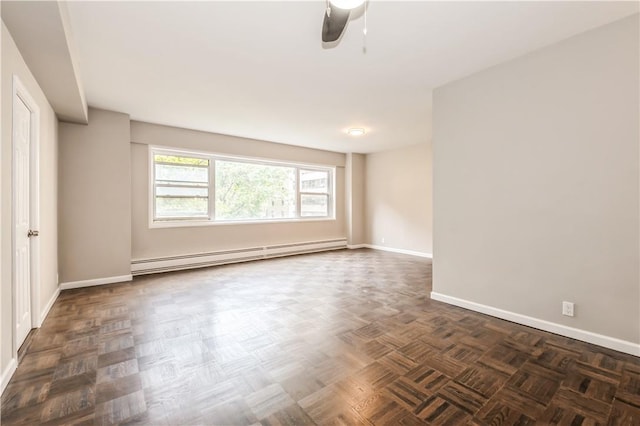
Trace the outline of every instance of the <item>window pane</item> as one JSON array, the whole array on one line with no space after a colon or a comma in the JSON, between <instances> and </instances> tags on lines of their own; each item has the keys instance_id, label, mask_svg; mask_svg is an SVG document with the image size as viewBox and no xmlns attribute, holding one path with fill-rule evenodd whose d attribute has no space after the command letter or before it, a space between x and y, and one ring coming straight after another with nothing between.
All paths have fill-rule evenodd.
<instances>
[{"instance_id":1,"label":"window pane","mask_svg":"<svg viewBox=\"0 0 640 426\"><path fill-rule=\"evenodd\" d=\"M189 182L206 184L208 181L208 167L196 167L184 165L155 164L155 174L156 182L160 183L160 181L167 182Z\"/></svg>"},{"instance_id":2,"label":"window pane","mask_svg":"<svg viewBox=\"0 0 640 426\"><path fill-rule=\"evenodd\" d=\"M317 195L301 194L301 216L306 217L324 217L328 216L328 195Z\"/></svg>"},{"instance_id":3,"label":"window pane","mask_svg":"<svg viewBox=\"0 0 640 426\"><path fill-rule=\"evenodd\" d=\"M296 216L296 168L290 167L217 160L215 168L216 175L215 182L215 220L239 220L293 218Z\"/></svg>"},{"instance_id":4,"label":"window pane","mask_svg":"<svg viewBox=\"0 0 640 426\"><path fill-rule=\"evenodd\" d=\"M301 192L324 193L329 193L329 172L327 171L304 170L300 170L300 182Z\"/></svg>"},{"instance_id":5,"label":"window pane","mask_svg":"<svg viewBox=\"0 0 640 426\"><path fill-rule=\"evenodd\" d=\"M167 155L159 154L154 154L154 161L157 162L177 164L184 165L192 165L209 166L209 160L201 158L184 157L180 156Z\"/></svg>"},{"instance_id":6,"label":"window pane","mask_svg":"<svg viewBox=\"0 0 640 426\"><path fill-rule=\"evenodd\" d=\"M178 196L201 197L208 197L208 188L192 187L170 187L158 186L156 189L156 196Z\"/></svg>"},{"instance_id":7,"label":"window pane","mask_svg":"<svg viewBox=\"0 0 640 426\"><path fill-rule=\"evenodd\" d=\"M191 198L185 197L181 198L161 197L156 197L156 217L159 218L202 217L206 218L208 215L208 198Z\"/></svg>"}]
</instances>

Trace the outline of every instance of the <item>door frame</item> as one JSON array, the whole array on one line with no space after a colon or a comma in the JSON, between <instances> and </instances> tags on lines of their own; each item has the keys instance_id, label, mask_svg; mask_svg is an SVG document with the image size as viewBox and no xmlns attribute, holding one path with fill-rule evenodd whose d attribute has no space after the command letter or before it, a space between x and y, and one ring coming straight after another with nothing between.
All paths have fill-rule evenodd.
<instances>
[{"instance_id":1,"label":"door frame","mask_svg":"<svg viewBox=\"0 0 640 426\"><path fill-rule=\"evenodd\" d=\"M17 352L19 348L17 340L16 325L16 293L15 266L15 207L16 189L15 185L16 179L14 135L13 126L13 118L16 107L16 103L19 99L26 105L30 112L30 144L29 148L30 154L29 169L30 167L29 198L30 229L38 230L40 225L39 208L39 155L40 123L40 110L37 104L18 76L14 74L13 79L12 102L12 129L11 136L12 156L11 183L12 209L11 216L12 262L11 266L12 288L12 352L17 363ZM40 245L39 238L30 238L30 304L32 328L37 328L41 326L41 316L39 311L40 269Z\"/></svg>"}]
</instances>

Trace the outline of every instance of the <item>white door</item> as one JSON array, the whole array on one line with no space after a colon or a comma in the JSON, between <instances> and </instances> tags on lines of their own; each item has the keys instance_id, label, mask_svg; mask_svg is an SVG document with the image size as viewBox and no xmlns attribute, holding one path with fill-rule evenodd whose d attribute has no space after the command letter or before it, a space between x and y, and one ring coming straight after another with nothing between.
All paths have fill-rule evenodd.
<instances>
[{"instance_id":1,"label":"white door","mask_svg":"<svg viewBox=\"0 0 640 426\"><path fill-rule=\"evenodd\" d=\"M17 348L21 346L31 329L31 307L30 248L30 166L31 112L20 96L15 96L13 107L13 122L14 210L14 265L16 332L16 340Z\"/></svg>"}]
</instances>

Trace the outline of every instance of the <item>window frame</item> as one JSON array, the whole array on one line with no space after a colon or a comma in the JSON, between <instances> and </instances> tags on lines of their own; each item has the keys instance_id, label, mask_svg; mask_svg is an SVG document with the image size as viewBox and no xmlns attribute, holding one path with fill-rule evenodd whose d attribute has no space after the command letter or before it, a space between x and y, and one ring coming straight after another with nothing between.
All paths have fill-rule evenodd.
<instances>
[{"instance_id":1,"label":"window frame","mask_svg":"<svg viewBox=\"0 0 640 426\"><path fill-rule=\"evenodd\" d=\"M301 200L303 195L311 195L315 196L319 195L323 195L327 196L327 206L328 216L330 216L333 210L335 215L334 203L335 193L335 187L334 183L335 177L335 173L328 173L327 192L311 192L302 190L302 182L301 175L303 171L308 171L329 172L326 168L324 168L309 166L311 167L301 167L297 168L297 204L296 209L298 218L302 218L306 219L313 218L324 218L324 216L302 216L302 204Z\"/></svg>"},{"instance_id":2,"label":"window frame","mask_svg":"<svg viewBox=\"0 0 640 426\"><path fill-rule=\"evenodd\" d=\"M297 222L336 221L336 166L319 164L301 163L245 156L240 156L153 145L148 145L149 177L148 196L149 228L161 228L232 225L237 224L257 224ZM233 220L215 220L216 184L215 180L216 170L216 164L217 160L272 166L289 167L295 169L296 183L296 217L287 218L251 219ZM156 218L156 193L155 158L157 154L205 159L209 161L209 183L207 187L208 191L208 213L206 217L188 217ZM301 191L301 171L319 171L328 172L328 193L310 193ZM301 216L301 198L302 194L327 195L328 199L327 216Z\"/></svg>"},{"instance_id":3,"label":"window frame","mask_svg":"<svg viewBox=\"0 0 640 426\"><path fill-rule=\"evenodd\" d=\"M212 163L211 159L201 154L182 151L175 151L159 150L151 151L150 156L151 192L151 219L155 222L195 221L211 220L212 214L212 207L211 186L215 184L215 175L212 175ZM165 187L172 187L167 185L157 184L156 173L156 166L155 155L178 156L207 160L209 164L206 168L208 168L208 179L207 186L185 185L182 187L206 188L208 193L208 206L206 220L204 216L178 217L180 216L173 217L158 218L156 206L157 190L158 186ZM206 166L196 166L195 167L203 168Z\"/></svg>"}]
</instances>

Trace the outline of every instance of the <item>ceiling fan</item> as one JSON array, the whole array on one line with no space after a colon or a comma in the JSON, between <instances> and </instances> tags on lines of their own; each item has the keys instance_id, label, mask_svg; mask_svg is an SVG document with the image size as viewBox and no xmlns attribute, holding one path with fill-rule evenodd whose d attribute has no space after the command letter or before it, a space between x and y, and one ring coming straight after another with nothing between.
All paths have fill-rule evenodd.
<instances>
[{"instance_id":1,"label":"ceiling fan","mask_svg":"<svg viewBox=\"0 0 640 426\"><path fill-rule=\"evenodd\" d=\"M325 43L329 43L337 41L343 33L349 20L350 15L353 10L365 3L366 0L327 0L327 7L324 15L322 31L322 41Z\"/></svg>"}]
</instances>

